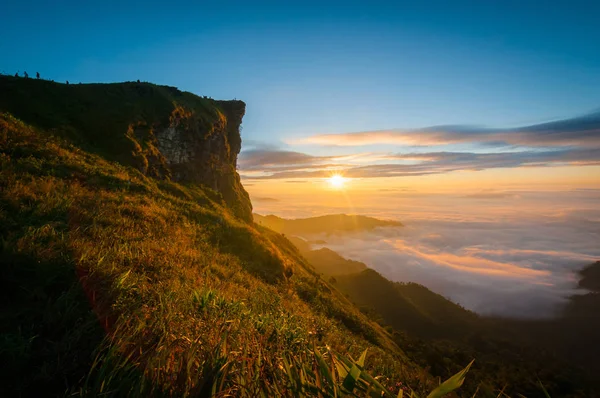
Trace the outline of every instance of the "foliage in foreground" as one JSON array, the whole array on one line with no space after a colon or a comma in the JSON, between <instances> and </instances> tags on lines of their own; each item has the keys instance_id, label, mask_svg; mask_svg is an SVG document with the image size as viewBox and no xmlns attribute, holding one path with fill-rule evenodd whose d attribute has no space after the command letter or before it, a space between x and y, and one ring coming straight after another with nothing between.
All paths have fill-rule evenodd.
<instances>
[{"instance_id":1,"label":"foliage in foreground","mask_svg":"<svg viewBox=\"0 0 600 398\"><path fill-rule=\"evenodd\" d=\"M387 388L375 377L371 376L365 369L367 350L363 351L357 361L333 351L329 346L317 347L313 338L313 349L302 350L293 355L285 352L280 358L258 353L257 358L250 358L256 354L246 348L241 352L231 354L227 342L227 331L223 331L223 339L214 347L206 361L200 364L194 361L193 355L186 357L178 374L183 375L184 380L170 380L175 384L182 382L184 387L178 390L177 396L206 396L221 397L230 396L253 397L259 396L330 397L362 396L367 397L420 397L415 391L400 381ZM114 395L135 397L173 395L172 385L159 391L151 378L140 377L140 367L132 365L132 355L126 357L110 348L97 357L88 379L79 391L73 392L72 396L89 396ZM441 398L462 386L466 375L474 361L470 362L465 368L436 387L428 394L426 398ZM168 366L171 360L169 351L163 349L163 354L154 366L159 368ZM199 342L194 342L189 349L193 352L203 349ZM264 369L271 369L268 375L264 374Z\"/></svg>"}]
</instances>

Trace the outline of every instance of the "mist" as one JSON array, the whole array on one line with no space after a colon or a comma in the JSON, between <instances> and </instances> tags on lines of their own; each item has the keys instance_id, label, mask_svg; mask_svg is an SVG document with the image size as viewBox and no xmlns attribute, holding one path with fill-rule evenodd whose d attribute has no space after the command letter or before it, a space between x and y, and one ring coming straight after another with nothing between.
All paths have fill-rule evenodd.
<instances>
[{"instance_id":1,"label":"mist","mask_svg":"<svg viewBox=\"0 0 600 398\"><path fill-rule=\"evenodd\" d=\"M391 196L386 200L375 200L377 207L366 204L353 208L357 213L400 220L405 226L401 228L381 228L373 231L338 235L316 235L304 237L313 241L322 240L327 243L313 247L327 247L350 259L362 261L392 281L419 283L479 314L515 317L542 318L555 316L571 295L586 293L577 287L578 279L577 271L600 258L600 192L595 190L576 190L561 192L498 192L479 195L421 195ZM293 207L290 203L281 205L288 218ZM319 208L322 212L343 212L342 208L329 209Z\"/></svg>"}]
</instances>

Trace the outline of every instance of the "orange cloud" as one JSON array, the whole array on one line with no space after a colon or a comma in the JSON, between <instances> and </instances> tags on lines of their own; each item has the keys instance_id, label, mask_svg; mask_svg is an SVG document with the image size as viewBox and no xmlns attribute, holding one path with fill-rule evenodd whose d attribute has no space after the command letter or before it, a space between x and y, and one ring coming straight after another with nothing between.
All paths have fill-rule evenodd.
<instances>
[{"instance_id":1,"label":"orange cloud","mask_svg":"<svg viewBox=\"0 0 600 398\"><path fill-rule=\"evenodd\" d=\"M491 260L483 258L466 255L458 255L450 253L425 253L414 249L404 244L404 241L399 241L390 242L396 248L419 256L439 265L462 271L483 275L487 275L521 279L528 278L534 279L540 277L550 276L551 272L544 270L537 270L518 266L513 264Z\"/></svg>"}]
</instances>

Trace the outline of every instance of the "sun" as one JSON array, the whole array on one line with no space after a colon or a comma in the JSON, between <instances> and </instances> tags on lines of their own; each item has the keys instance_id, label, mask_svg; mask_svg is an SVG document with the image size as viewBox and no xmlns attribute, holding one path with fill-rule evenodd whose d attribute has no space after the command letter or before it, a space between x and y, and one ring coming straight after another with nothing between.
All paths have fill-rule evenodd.
<instances>
[{"instance_id":1,"label":"sun","mask_svg":"<svg viewBox=\"0 0 600 398\"><path fill-rule=\"evenodd\" d=\"M328 180L329 184L334 188L339 189L343 188L345 184L347 179L341 175L337 174L335 174L328 178Z\"/></svg>"}]
</instances>

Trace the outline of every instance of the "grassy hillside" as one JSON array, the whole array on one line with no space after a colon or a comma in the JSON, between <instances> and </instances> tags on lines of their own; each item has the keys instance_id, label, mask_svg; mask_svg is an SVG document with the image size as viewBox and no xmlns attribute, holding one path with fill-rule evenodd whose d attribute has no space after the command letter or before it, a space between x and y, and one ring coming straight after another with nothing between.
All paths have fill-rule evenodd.
<instances>
[{"instance_id":1,"label":"grassy hillside","mask_svg":"<svg viewBox=\"0 0 600 398\"><path fill-rule=\"evenodd\" d=\"M51 103L43 115L30 110L26 102L14 103L2 96L1 106L35 122L33 126L5 111L0 114L0 292L0 363L8 364L0 374L0 396L249 396L338 396L349 393L366 396L376 391L391 396L403 389L424 395L440 383L410 361L386 332L319 276L286 238L279 234L236 217L218 192L197 184L172 182L167 178L155 178L107 153L115 142L96 145L101 133L85 130L93 124L75 112L58 127L45 127L45 119L54 117ZM49 89L59 102L69 92ZM28 93L29 82L23 79L22 96ZM115 94L115 102L127 99ZM451 387L459 387L461 377Z\"/></svg>"},{"instance_id":2,"label":"grassy hillside","mask_svg":"<svg viewBox=\"0 0 600 398\"><path fill-rule=\"evenodd\" d=\"M291 245L280 236L236 220L218 199L218 195L205 189L150 179L136 171L83 151L4 114L0 118L0 157L2 164L0 210L2 274L1 362L13 364L3 372L1 389L12 396L44 390L59 395L67 391L85 395L105 391L136 392L183 395L213 387L217 379L220 390L249 395L271 383L283 389L289 388L281 374L279 358L303 356L312 345L324 352L325 342L341 352L355 354L371 346L368 362L376 373L382 372L399 379L414 380L419 373L379 328L369 321L319 279ZM225 364L229 364L228 375L218 379L217 375ZM413 387L423 389L430 383L425 380ZM242 386L237 378L248 377Z\"/></svg>"},{"instance_id":3,"label":"grassy hillside","mask_svg":"<svg viewBox=\"0 0 600 398\"><path fill-rule=\"evenodd\" d=\"M253 216L256 223L267 227L277 232L292 235L306 235L322 233L328 234L332 233L358 231L370 230L380 227L401 227L402 223L390 220L381 220L367 216L339 214L314 217L302 219L285 219L272 215L263 216L255 213Z\"/></svg>"}]
</instances>

